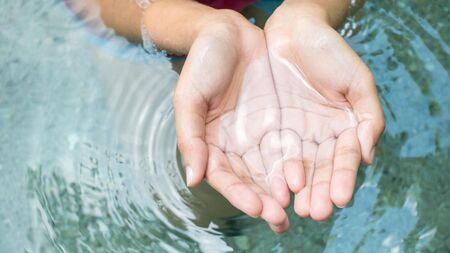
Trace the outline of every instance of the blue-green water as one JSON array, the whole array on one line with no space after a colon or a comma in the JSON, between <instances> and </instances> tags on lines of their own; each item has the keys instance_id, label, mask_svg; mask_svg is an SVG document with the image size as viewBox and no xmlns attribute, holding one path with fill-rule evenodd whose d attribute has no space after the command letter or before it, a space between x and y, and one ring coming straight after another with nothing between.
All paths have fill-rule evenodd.
<instances>
[{"instance_id":1,"label":"blue-green water","mask_svg":"<svg viewBox=\"0 0 450 253\"><path fill-rule=\"evenodd\" d=\"M265 223L238 215L216 195L187 189L179 170L180 159L177 155L171 96L177 77L167 59L151 57L140 48L110 34L107 40L97 40L61 1L0 1L0 160L0 252L316 252L450 252L450 82L449 78L450 58L449 8L447 1L370 1L353 16L343 31L348 41L374 72L387 123L386 131L380 143L374 165L361 168L354 200L348 208L336 209L332 219L323 223L298 218L289 207L291 227L288 233L280 236L272 233Z\"/></svg>"}]
</instances>

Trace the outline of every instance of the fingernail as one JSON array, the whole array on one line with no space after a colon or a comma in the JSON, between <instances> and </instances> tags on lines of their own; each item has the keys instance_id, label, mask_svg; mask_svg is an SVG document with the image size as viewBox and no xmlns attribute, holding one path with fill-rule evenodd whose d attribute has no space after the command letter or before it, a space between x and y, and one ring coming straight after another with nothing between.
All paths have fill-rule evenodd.
<instances>
[{"instance_id":1,"label":"fingernail","mask_svg":"<svg viewBox=\"0 0 450 253\"><path fill-rule=\"evenodd\" d=\"M194 177L193 172L193 171L191 167L190 166L186 166L186 182L188 187L189 187L192 185L193 175Z\"/></svg>"},{"instance_id":2,"label":"fingernail","mask_svg":"<svg viewBox=\"0 0 450 253\"><path fill-rule=\"evenodd\" d=\"M337 205L335 206L341 209L346 208L346 205L342 205L342 206Z\"/></svg>"}]
</instances>

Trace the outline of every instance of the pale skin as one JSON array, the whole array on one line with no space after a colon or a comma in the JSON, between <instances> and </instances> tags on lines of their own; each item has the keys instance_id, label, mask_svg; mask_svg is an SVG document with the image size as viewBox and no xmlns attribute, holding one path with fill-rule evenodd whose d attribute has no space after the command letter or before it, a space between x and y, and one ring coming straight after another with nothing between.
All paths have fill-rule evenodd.
<instances>
[{"instance_id":1,"label":"pale skin","mask_svg":"<svg viewBox=\"0 0 450 253\"><path fill-rule=\"evenodd\" d=\"M285 232L290 225L284 208L290 203L290 191L295 194L294 208L298 215L321 221L331 216L333 205L345 207L351 199L360 162L372 163L375 145L384 128L384 120L371 72L334 29L345 17L347 1L338 0L328 1L297 0L285 1L268 20L263 30L251 24L237 12L226 10L216 10L193 1L175 0L161 0L154 3L143 13L126 1L114 2L116 6L112 7L111 0L98 0L105 22L132 40L138 40L139 34L136 25L142 17L152 39L158 47L179 54L187 54L186 62L181 72L174 97L178 145L186 165L187 185L193 187L204 179L236 207L248 215L265 219L275 232ZM113 18L113 12L128 10L131 18L121 21Z\"/></svg>"}]
</instances>

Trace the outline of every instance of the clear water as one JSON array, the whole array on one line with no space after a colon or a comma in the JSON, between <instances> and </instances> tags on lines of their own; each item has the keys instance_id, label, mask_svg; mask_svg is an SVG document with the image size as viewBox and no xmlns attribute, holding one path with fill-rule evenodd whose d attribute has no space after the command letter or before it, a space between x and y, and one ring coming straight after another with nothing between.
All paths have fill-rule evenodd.
<instances>
[{"instance_id":1,"label":"clear water","mask_svg":"<svg viewBox=\"0 0 450 253\"><path fill-rule=\"evenodd\" d=\"M387 128L379 146L377 158L373 166L361 168L354 200L348 208L336 211L331 220L323 223L297 218L290 207L291 230L282 236L274 235L263 222L241 216L204 185L198 190L191 191L185 187L177 153L171 95L178 76L167 59L149 57L142 49L117 38L104 41L95 39L61 1L0 0L0 149L0 252L307 252L450 252L450 118L450 57L449 8L446 0L368 1L343 30L350 44L363 58L374 72L387 121ZM272 0L265 6L273 6Z\"/></svg>"}]
</instances>

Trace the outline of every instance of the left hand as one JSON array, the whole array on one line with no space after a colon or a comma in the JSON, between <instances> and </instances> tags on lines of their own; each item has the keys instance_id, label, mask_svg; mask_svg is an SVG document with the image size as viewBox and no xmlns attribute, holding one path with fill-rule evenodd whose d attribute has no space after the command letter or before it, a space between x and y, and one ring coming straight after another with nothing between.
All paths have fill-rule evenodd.
<instances>
[{"instance_id":1,"label":"left hand","mask_svg":"<svg viewBox=\"0 0 450 253\"><path fill-rule=\"evenodd\" d=\"M271 73L266 43L263 30L251 24L240 14L227 10L216 10L205 16L204 23L190 50L175 91L174 102L178 145L186 166L187 182L189 186L196 186L203 178L238 209L252 217L260 217L266 221L274 231L280 233L286 231L289 226L288 218L284 209L289 203L289 190L282 173L280 164L281 158L281 150L278 133L279 125L279 107Z\"/></svg>"},{"instance_id":2,"label":"left hand","mask_svg":"<svg viewBox=\"0 0 450 253\"><path fill-rule=\"evenodd\" d=\"M305 217L311 216L314 220L324 220L332 214L333 203L340 208L346 206L351 199L354 189L357 171L361 160L367 163L372 163L376 144L384 128L384 120L373 77L369 69L338 33L329 24L326 13L317 6L295 5L290 6L283 4L274 13L267 22L265 32L272 70L281 107L282 118L281 127L282 131L281 138L284 154L284 169L289 187L295 194L295 210L298 215Z\"/></svg>"}]
</instances>

